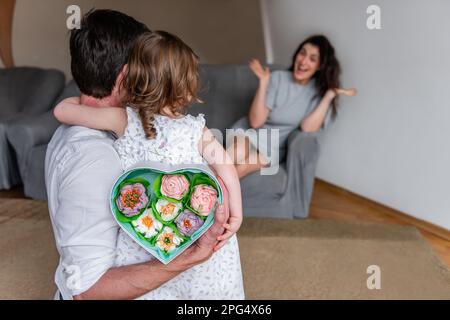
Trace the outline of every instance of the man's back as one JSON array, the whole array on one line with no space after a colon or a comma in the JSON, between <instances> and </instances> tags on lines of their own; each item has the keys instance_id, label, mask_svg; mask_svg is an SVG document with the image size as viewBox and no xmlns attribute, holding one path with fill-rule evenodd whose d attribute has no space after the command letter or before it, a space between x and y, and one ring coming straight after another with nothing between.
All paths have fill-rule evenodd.
<instances>
[{"instance_id":1,"label":"man's back","mask_svg":"<svg viewBox=\"0 0 450 320\"><path fill-rule=\"evenodd\" d=\"M60 255L60 261L55 276L55 281L64 299L71 299L73 295L77 295L89 289L107 270L113 266L114 261L118 228L109 210L109 193L115 180L122 172L119 158L112 145L113 139L105 132L79 127L60 126L49 143L46 156L45 169L49 211L57 247Z\"/></svg>"}]
</instances>

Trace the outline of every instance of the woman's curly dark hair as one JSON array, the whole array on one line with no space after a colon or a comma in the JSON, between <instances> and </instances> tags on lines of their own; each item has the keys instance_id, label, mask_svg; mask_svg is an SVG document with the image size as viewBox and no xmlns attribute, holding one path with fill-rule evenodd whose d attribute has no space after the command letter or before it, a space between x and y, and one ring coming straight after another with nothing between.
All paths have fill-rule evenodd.
<instances>
[{"instance_id":1,"label":"woman's curly dark hair","mask_svg":"<svg viewBox=\"0 0 450 320\"><path fill-rule=\"evenodd\" d=\"M320 63L318 71L314 74L313 79L315 79L316 92L317 92L313 99L318 97L321 98L324 96L328 89L336 89L340 87L340 79L341 67L335 55L335 50L328 39L322 35L313 35L304 40L298 47L293 56L292 60L292 64L288 70L293 72L297 55L301 50L305 44L311 44L319 49ZM333 119L337 114L337 95L332 102L332 113Z\"/></svg>"}]
</instances>

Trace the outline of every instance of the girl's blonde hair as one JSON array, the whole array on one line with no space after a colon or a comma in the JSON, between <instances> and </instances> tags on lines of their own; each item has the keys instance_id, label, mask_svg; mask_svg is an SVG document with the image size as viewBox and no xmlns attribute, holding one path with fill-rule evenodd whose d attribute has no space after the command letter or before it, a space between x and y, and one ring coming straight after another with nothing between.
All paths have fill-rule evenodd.
<instances>
[{"instance_id":1,"label":"girl's blonde hair","mask_svg":"<svg viewBox=\"0 0 450 320\"><path fill-rule=\"evenodd\" d=\"M156 31L154 32L146 32L137 39L131 54L123 82L123 87L126 93L125 101L138 111L147 138L152 139L156 137L156 130L154 126L154 115L160 113L163 108L168 107L175 114L179 115L185 113L186 107L190 104L199 101L197 97L200 84L198 66L198 57L189 46L176 36L164 31Z\"/></svg>"}]
</instances>

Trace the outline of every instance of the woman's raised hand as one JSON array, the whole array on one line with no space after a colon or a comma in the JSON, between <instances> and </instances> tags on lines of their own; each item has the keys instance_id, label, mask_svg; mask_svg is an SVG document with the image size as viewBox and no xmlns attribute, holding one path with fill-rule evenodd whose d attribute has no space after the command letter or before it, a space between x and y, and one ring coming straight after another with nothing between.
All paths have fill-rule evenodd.
<instances>
[{"instance_id":1,"label":"woman's raised hand","mask_svg":"<svg viewBox=\"0 0 450 320\"><path fill-rule=\"evenodd\" d=\"M270 77L270 71L268 67L263 68L259 60L257 59L252 59L249 64L250 69L251 69L256 76L257 76L260 81L268 82Z\"/></svg>"},{"instance_id":2,"label":"woman's raised hand","mask_svg":"<svg viewBox=\"0 0 450 320\"><path fill-rule=\"evenodd\" d=\"M357 94L357 90L354 88L345 89L341 88L337 88L336 90L335 88L335 92L338 96L339 93L339 95L354 96Z\"/></svg>"}]
</instances>

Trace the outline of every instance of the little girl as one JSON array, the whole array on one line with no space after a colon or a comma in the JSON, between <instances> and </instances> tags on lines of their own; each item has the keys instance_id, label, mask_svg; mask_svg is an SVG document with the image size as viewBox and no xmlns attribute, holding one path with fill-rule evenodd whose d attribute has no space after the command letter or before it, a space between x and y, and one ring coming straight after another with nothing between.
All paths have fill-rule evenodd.
<instances>
[{"instance_id":1,"label":"little girl","mask_svg":"<svg viewBox=\"0 0 450 320\"><path fill-rule=\"evenodd\" d=\"M54 113L60 122L71 125L78 125L101 130L112 131L118 138L114 144L125 170L141 160L157 161L172 164L208 163L223 181L229 193L230 215L228 222L223 227L227 230L219 239L216 251L229 240L229 245L215 254L210 260L179 275L176 281L171 281L142 297L156 299L202 299L243 298L242 277L237 240L235 235L242 222L242 204L239 180L232 161L222 146L205 125L204 115L193 116L185 113L191 103L199 101L197 97L199 85L198 58L191 48L177 37L164 31L156 31L142 35L135 43L128 62L117 81L124 90L120 92L128 106L124 109L111 107L97 108L81 105L79 98L68 98L56 106ZM138 263L151 260L151 256L120 229L118 238L116 264L118 266ZM233 288L227 288L227 293L219 289L227 287L231 282ZM216 269L223 267L226 277Z\"/></svg>"}]
</instances>

